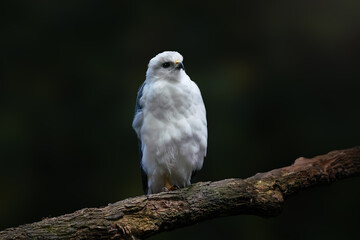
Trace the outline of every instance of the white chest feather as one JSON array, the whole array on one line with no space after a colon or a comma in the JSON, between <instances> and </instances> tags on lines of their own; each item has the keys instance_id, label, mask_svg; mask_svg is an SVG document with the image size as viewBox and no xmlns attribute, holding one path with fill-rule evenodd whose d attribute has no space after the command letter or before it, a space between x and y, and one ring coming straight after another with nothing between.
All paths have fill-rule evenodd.
<instances>
[{"instance_id":1,"label":"white chest feather","mask_svg":"<svg viewBox=\"0 0 360 240\"><path fill-rule=\"evenodd\" d=\"M156 181L163 181L163 175L169 176L170 183L181 187L190 184L190 180L192 172L201 168L203 163L203 159L206 154L207 142L207 132L206 113L201 94L196 84L185 75L179 82L172 82L159 80L150 84L146 84L143 90L143 95L140 102L143 107L142 111L142 123L139 129L142 143L143 153L142 165L148 176L149 186L151 192L156 192L160 186Z\"/></svg>"}]
</instances>

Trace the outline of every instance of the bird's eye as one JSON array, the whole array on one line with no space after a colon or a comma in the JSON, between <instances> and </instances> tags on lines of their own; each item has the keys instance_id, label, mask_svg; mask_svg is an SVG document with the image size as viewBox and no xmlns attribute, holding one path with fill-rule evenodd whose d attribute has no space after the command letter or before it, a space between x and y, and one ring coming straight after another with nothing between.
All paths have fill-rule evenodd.
<instances>
[{"instance_id":1,"label":"bird's eye","mask_svg":"<svg viewBox=\"0 0 360 240\"><path fill-rule=\"evenodd\" d=\"M170 62L166 62L162 64L163 69L164 68L168 68L170 66Z\"/></svg>"}]
</instances>

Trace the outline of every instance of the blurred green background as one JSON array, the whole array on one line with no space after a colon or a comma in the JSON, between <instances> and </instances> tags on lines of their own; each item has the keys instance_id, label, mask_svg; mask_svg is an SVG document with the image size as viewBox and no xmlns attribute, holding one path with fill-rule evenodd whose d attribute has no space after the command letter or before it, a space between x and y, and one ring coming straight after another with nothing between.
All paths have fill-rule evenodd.
<instances>
[{"instance_id":1,"label":"blurred green background","mask_svg":"<svg viewBox=\"0 0 360 240\"><path fill-rule=\"evenodd\" d=\"M142 195L136 136L131 127L137 90L144 80L148 61L158 53L167 50L178 50L183 56L187 73L199 85L207 108L209 133L208 156L195 181L217 180L234 177L245 178L257 173L289 165L299 156L310 157L331 151L360 145L360 82L360 2L351 0L335 1L224 1L115 1L2 1L0 8L1 109L0 116L0 229L41 220L44 217L56 216L87 207L99 207L125 198ZM359 239L360 195L360 178L352 178L326 186L316 187L289 199L281 216L267 219L251 216L236 216L212 220L155 236L151 239L293 239Z\"/></svg>"}]
</instances>

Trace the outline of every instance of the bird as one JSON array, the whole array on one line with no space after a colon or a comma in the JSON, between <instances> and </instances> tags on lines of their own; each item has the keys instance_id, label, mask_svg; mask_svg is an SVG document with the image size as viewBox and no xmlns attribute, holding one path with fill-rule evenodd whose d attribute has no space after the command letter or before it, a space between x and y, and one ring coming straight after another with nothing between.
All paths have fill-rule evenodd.
<instances>
[{"instance_id":1,"label":"bird","mask_svg":"<svg viewBox=\"0 0 360 240\"><path fill-rule=\"evenodd\" d=\"M203 99L199 88L196 83L192 81L185 71L182 55L175 51L165 51L158 54L149 61L145 80L138 90L136 102L135 113L132 126L137 135L141 162L140 161L143 190L146 195L150 194L174 190L185 187L191 184L191 178L193 174L201 169L207 152L208 131L207 126L206 111Z\"/></svg>"}]
</instances>

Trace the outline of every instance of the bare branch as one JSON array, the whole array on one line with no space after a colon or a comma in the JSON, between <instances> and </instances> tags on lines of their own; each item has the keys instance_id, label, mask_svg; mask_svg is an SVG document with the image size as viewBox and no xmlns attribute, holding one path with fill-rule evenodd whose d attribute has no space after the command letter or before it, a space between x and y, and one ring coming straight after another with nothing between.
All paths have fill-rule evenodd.
<instances>
[{"instance_id":1,"label":"bare branch","mask_svg":"<svg viewBox=\"0 0 360 240\"><path fill-rule=\"evenodd\" d=\"M142 239L163 231L197 223L212 218L240 214L251 214L261 216L275 216L281 213L284 201L287 197L304 189L320 184L327 184L339 179L360 175L360 147L336 151L309 159L300 157L290 166L263 173L259 173L254 176L244 180L238 179L230 179L214 182L200 182L180 190L126 199L102 208L89 208L77 211L73 213L53 218L48 218L36 223L23 225L16 228L10 228L0 232L0 239L111 239Z\"/></svg>"}]
</instances>

